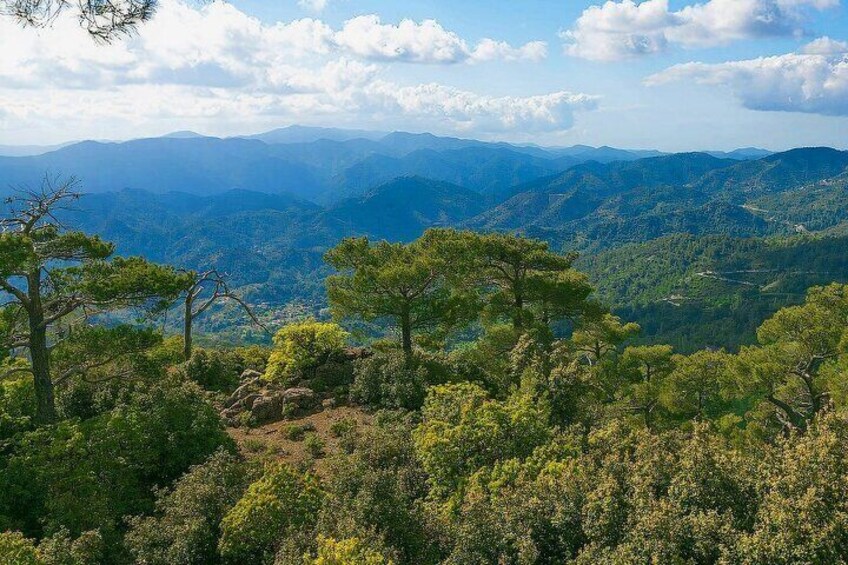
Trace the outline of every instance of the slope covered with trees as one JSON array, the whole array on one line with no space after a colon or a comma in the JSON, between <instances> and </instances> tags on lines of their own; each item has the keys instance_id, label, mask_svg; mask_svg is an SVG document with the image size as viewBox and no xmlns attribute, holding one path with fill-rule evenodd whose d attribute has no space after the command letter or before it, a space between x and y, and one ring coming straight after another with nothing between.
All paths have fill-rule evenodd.
<instances>
[{"instance_id":1,"label":"slope covered with trees","mask_svg":"<svg viewBox=\"0 0 848 565\"><path fill-rule=\"evenodd\" d=\"M612 305L621 316L640 322L643 328L642 338L650 341L673 344L683 350L708 346L732 348L753 341L756 327L780 307L801 302L807 288L833 281L848 282L848 239L843 235L802 235L785 238L736 238L724 236L698 237L682 234L662 238L642 244L630 244L595 255L585 255L578 263L580 268L586 270L597 287L598 296L604 303Z\"/></svg>"},{"instance_id":2,"label":"slope covered with trees","mask_svg":"<svg viewBox=\"0 0 848 565\"><path fill-rule=\"evenodd\" d=\"M292 308L318 315L327 307L322 280L331 273L322 260L323 253L347 236L409 242L433 227L469 228L479 232L514 232L545 240L556 250L581 252L583 267L593 276L602 298L618 312L643 323L643 339L671 342L684 350L709 346L735 347L751 340L758 324L780 307L798 302L806 287L832 280L844 281L844 266L836 250L841 243L814 238L790 239L795 234L841 236L845 220L845 153L825 148L797 150L742 162L701 153L668 155L608 163L590 162L571 166L565 172L501 189L519 179L504 172L503 158L536 164L574 156L567 152L404 134L370 139L315 140L266 145L262 151L276 153L338 179L339 172L360 162L376 163L381 159L419 163L412 170L439 178L441 168L425 164L431 159L452 163L456 185L420 176L402 176L377 185L357 184L352 197L316 203L270 189L258 182L253 190L224 190L226 176L210 184L179 184L218 193L209 195L131 190L84 194L73 210L60 213L66 223L114 240L118 255L139 255L156 262L228 274L231 285L253 302L269 324L287 319ZM250 330L253 321L234 310L214 308L198 327L200 334L236 336ZM227 146L230 140L197 140L195 161L186 157L183 169L193 174L205 168L196 164L207 146ZM732 276L702 274L745 270L773 271ZM388 178L408 169L389 167L375 178ZM483 178L499 179L501 188L495 188ZM144 150L133 156L144 164ZM162 141L142 140L139 147ZM499 172L486 173L492 163ZM192 142L191 138L165 142Z\"/></svg>"},{"instance_id":3,"label":"slope covered with trees","mask_svg":"<svg viewBox=\"0 0 848 565\"><path fill-rule=\"evenodd\" d=\"M17 564L102 563L434 564L439 563L827 563L847 560L843 514L848 476L848 285L825 284L808 289L796 305L780 309L757 328L755 341L734 352L706 348L683 355L668 345L635 345L641 326L612 314L595 298L626 290L615 278L597 293L575 266L576 255L557 253L545 242L508 234L484 234L440 228L406 244L346 238L326 254L336 273L326 283L333 321L306 320L280 328L270 348L194 349L186 362L182 341L142 328L148 338L127 352L125 336L86 316L47 327L47 360L56 368L72 360L102 358L55 384L55 419L40 417L32 344L16 343L15 319L33 316L11 301L3 307L0 409L0 561ZM701 267L704 257L729 262L796 253L807 245L836 245L829 239L795 239L782 242L674 237L654 244L672 247L688 260L675 274ZM55 242L100 242L97 238L46 225L32 235L18 224L4 235L6 259L66 246ZM306 456L295 463L285 451L265 449L243 438L268 418L293 422L273 430L303 444ZM368 418L334 420L334 450L303 422L339 410L339 405ZM663 283L657 270L629 295L633 303L650 303ZM381 320L383 333L356 349L347 344L362 322ZM617 258L635 266L646 251L635 247ZM144 263L134 272L156 272L157 278L180 273ZM283 391L274 414L268 411L273 389ZM5 284L23 284L17 271L8 273ZM84 266L104 259L79 256ZM587 265L599 270L609 256ZM193 292L189 276L181 292Z\"/></svg>"}]
</instances>

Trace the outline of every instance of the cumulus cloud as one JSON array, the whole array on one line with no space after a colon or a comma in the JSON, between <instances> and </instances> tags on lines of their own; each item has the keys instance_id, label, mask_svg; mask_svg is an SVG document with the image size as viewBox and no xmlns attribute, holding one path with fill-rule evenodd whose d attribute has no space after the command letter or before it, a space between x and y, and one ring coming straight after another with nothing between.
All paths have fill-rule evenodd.
<instances>
[{"instance_id":1,"label":"cumulus cloud","mask_svg":"<svg viewBox=\"0 0 848 565\"><path fill-rule=\"evenodd\" d=\"M794 35L803 32L804 14L810 10L824 10L838 5L840 0L714 0L688 5L676 11L670 10L668 0L646 0L638 3L634 0L609 0L603 4L592 6L584 11L571 29L560 34L566 43L566 52L573 56L594 60L611 61L660 52L674 45L686 48L713 46L743 39Z\"/></svg>"},{"instance_id":2,"label":"cumulus cloud","mask_svg":"<svg viewBox=\"0 0 848 565\"><path fill-rule=\"evenodd\" d=\"M455 33L444 29L436 20L425 20L419 23L405 18L397 25L383 23L378 15L365 15L348 20L332 39L336 46L354 55L371 60L422 63L455 63L469 61L540 59L546 55L546 43L537 41L517 48L503 42L498 42L491 39L484 39L474 48Z\"/></svg>"},{"instance_id":3,"label":"cumulus cloud","mask_svg":"<svg viewBox=\"0 0 848 565\"><path fill-rule=\"evenodd\" d=\"M256 119L297 121L323 117L343 123L366 116L397 124L416 119L423 128L489 131L561 131L572 127L575 112L594 109L597 99L580 93L558 92L536 96L503 97L467 91L438 84L407 84L389 77L394 66L385 63L475 64L490 61L535 60L546 56L546 45L539 41L517 46L487 38L473 45L434 21L383 23L377 15L353 18L336 30L319 19L305 18L288 22L264 23L221 1L194 7L175 0L164 0L155 18L143 27L137 36L109 45L95 45L73 20L58 20L53 28L38 31L24 30L6 20L0 20L0 107L20 131L22 124L58 120L71 129L102 121L135 125L158 119L168 123L186 120L241 124Z\"/></svg>"},{"instance_id":4,"label":"cumulus cloud","mask_svg":"<svg viewBox=\"0 0 848 565\"><path fill-rule=\"evenodd\" d=\"M371 90L371 106L377 109L400 112L405 115L432 117L461 129L491 132L511 131L534 132L561 131L572 127L574 111L594 109L597 105L597 97L563 91L539 96L519 97L494 97L481 95L437 84L425 84L401 88L389 83L377 83Z\"/></svg>"},{"instance_id":5,"label":"cumulus cloud","mask_svg":"<svg viewBox=\"0 0 848 565\"><path fill-rule=\"evenodd\" d=\"M298 0L298 4L300 7L309 11L321 13L328 5L328 0Z\"/></svg>"},{"instance_id":6,"label":"cumulus cloud","mask_svg":"<svg viewBox=\"0 0 848 565\"><path fill-rule=\"evenodd\" d=\"M741 101L745 107L754 110L799 112L848 117L848 50L845 43L822 38L807 45L797 53L715 64L693 62L674 66L648 78L646 84L655 85L678 81L695 81L702 84L723 86L729 88Z\"/></svg>"},{"instance_id":7,"label":"cumulus cloud","mask_svg":"<svg viewBox=\"0 0 848 565\"><path fill-rule=\"evenodd\" d=\"M38 33L18 26L10 19L0 20L0 80L11 86L31 86L53 84L80 88L125 83L180 83L213 86L246 85L264 81L273 70L311 57L328 55L373 61L439 64L474 63L493 61L537 60L546 57L546 43L537 41L516 47L504 42L485 38L474 46L433 20L418 22L406 19L396 25L382 22L377 15L355 17L336 30L319 19L306 18L267 25L224 2L213 2L197 8L176 0L163 0L156 17L142 28L139 35L110 45L95 45L71 18L59 19L53 28Z\"/></svg>"},{"instance_id":8,"label":"cumulus cloud","mask_svg":"<svg viewBox=\"0 0 848 565\"><path fill-rule=\"evenodd\" d=\"M805 54L824 55L832 55L848 53L848 42L834 40L826 36L824 36L813 41L802 47L801 52Z\"/></svg>"},{"instance_id":9,"label":"cumulus cloud","mask_svg":"<svg viewBox=\"0 0 848 565\"><path fill-rule=\"evenodd\" d=\"M481 62L497 60L513 61L524 60L538 61L547 57L547 43L543 41L534 41L517 48L505 42L488 39L483 39L476 47L470 57L471 61L476 62Z\"/></svg>"}]
</instances>

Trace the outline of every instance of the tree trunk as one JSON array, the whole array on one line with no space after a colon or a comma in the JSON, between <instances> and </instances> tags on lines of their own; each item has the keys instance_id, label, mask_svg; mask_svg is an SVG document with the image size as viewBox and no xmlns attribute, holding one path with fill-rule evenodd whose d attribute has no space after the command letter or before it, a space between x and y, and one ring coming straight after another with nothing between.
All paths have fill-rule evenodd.
<instances>
[{"instance_id":1,"label":"tree trunk","mask_svg":"<svg viewBox=\"0 0 848 565\"><path fill-rule=\"evenodd\" d=\"M410 312L404 312L401 317L402 346L403 350L407 357L412 356L412 344L411 325Z\"/></svg>"},{"instance_id":2,"label":"tree trunk","mask_svg":"<svg viewBox=\"0 0 848 565\"><path fill-rule=\"evenodd\" d=\"M47 325L45 321L41 293L41 270L37 269L27 275L27 292L29 300L26 306L30 331L29 346L36 399L36 412L35 419L38 424L50 424L56 422L56 415L54 391L50 368L49 350L47 336Z\"/></svg>"},{"instance_id":3,"label":"tree trunk","mask_svg":"<svg viewBox=\"0 0 848 565\"><path fill-rule=\"evenodd\" d=\"M183 353L185 361L189 361L192 353L193 339L192 333L193 329L193 314L192 316L193 301L190 297L190 292L189 295L186 299L185 303L184 326L184 351Z\"/></svg>"},{"instance_id":4,"label":"tree trunk","mask_svg":"<svg viewBox=\"0 0 848 565\"><path fill-rule=\"evenodd\" d=\"M523 328L524 324L523 316L524 312L524 306L523 291L520 285L517 285L515 291L515 295L513 307L513 325L514 329L519 330Z\"/></svg>"},{"instance_id":5,"label":"tree trunk","mask_svg":"<svg viewBox=\"0 0 848 565\"><path fill-rule=\"evenodd\" d=\"M793 427L800 431L805 431L807 427L807 422L806 418L787 403L778 399L772 394L766 396L766 400L770 402L784 413Z\"/></svg>"},{"instance_id":6,"label":"tree trunk","mask_svg":"<svg viewBox=\"0 0 848 565\"><path fill-rule=\"evenodd\" d=\"M40 424L49 424L56 421L54 389L50 371L49 354L46 328L40 315L34 316L30 313L30 352L36 399L36 421Z\"/></svg>"}]
</instances>

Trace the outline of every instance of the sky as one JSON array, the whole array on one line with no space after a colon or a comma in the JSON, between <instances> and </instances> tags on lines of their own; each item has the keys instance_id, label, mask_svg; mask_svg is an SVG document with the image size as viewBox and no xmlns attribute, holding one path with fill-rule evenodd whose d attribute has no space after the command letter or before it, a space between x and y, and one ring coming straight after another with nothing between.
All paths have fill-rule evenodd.
<instances>
[{"instance_id":1,"label":"sky","mask_svg":"<svg viewBox=\"0 0 848 565\"><path fill-rule=\"evenodd\" d=\"M390 131L397 130L555 146L582 144L675 151L722 150L753 146L774 150L819 145L848 148L848 8L838 0L611 0L607 1L541 0L234 0L230 1L160 0L157 12L134 36L105 45L93 42L68 13L45 29L22 28L8 17L0 17L0 145L46 145L82 139L120 140L161 135L184 129L217 137L250 134L294 124Z\"/></svg>"}]
</instances>

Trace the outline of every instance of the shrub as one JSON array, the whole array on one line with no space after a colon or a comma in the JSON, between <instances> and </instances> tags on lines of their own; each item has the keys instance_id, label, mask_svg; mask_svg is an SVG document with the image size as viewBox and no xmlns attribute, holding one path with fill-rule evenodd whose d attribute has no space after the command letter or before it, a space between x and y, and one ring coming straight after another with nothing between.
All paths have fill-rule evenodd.
<instances>
[{"instance_id":1,"label":"shrub","mask_svg":"<svg viewBox=\"0 0 848 565\"><path fill-rule=\"evenodd\" d=\"M550 431L547 426L549 416L546 405L518 392L504 402L491 400L483 389L471 382L438 386L431 389L422 411L422 421L413 434L418 455L424 468L429 475L434 494L447 497L458 490L468 476L480 468L508 458L525 456L548 438Z\"/></svg>"},{"instance_id":2,"label":"shrub","mask_svg":"<svg viewBox=\"0 0 848 565\"><path fill-rule=\"evenodd\" d=\"M364 428L353 453L329 459L326 480L327 495L321 513L319 532L324 535L339 540L355 537L368 542L373 548L375 542L386 550L381 552L399 563L422 564L439 562L433 555L439 549L428 531L428 519L424 514L423 502L427 493L426 477L416 456L411 436L414 415L383 412L376 420L375 425Z\"/></svg>"},{"instance_id":3,"label":"shrub","mask_svg":"<svg viewBox=\"0 0 848 565\"><path fill-rule=\"evenodd\" d=\"M322 493L315 478L308 474L299 474L287 465L282 464L269 467L262 478L250 485L245 494L225 516L221 522L220 554L228 563L272 563L277 548L284 538L292 533L310 529L314 526L322 498Z\"/></svg>"},{"instance_id":4,"label":"shrub","mask_svg":"<svg viewBox=\"0 0 848 565\"><path fill-rule=\"evenodd\" d=\"M29 429L35 412L35 391L31 376L27 375L21 378L0 380L0 440L8 438L19 432ZM0 365L0 372L5 369Z\"/></svg>"},{"instance_id":5,"label":"shrub","mask_svg":"<svg viewBox=\"0 0 848 565\"><path fill-rule=\"evenodd\" d=\"M216 563L218 559L217 546L222 518L236 503L247 486L248 476L245 465L227 451L219 450L204 463L194 467L176 482L173 489L157 492L156 513L152 516L130 519L130 530L126 537L126 544L136 562L151 565L178 565Z\"/></svg>"},{"instance_id":6,"label":"shrub","mask_svg":"<svg viewBox=\"0 0 848 565\"><path fill-rule=\"evenodd\" d=\"M309 565L393 565L393 561L386 558L379 552L369 547L358 538L349 538L341 540L319 536L317 556L314 560L309 561Z\"/></svg>"},{"instance_id":7,"label":"shrub","mask_svg":"<svg viewBox=\"0 0 848 565\"><path fill-rule=\"evenodd\" d=\"M205 389L220 392L230 392L239 386L240 376L245 367L243 358L235 352L222 350L214 350L196 349L189 360L185 363L184 368L187 377Z\"/></svg>"},{"instance_id":8,"label":"shrub","mask_svg":"<svg viewBox=\"0 0 848 565\"><path fill-rule=\"evenodd\" d=\"M33 541L26 538L19 532L2 532L0 535L0 563L7 565L42 565L39 559L38 553Z\"/></svg>"},{"instance_id":9,"label":"shrub","mask_svg":"<svg viewBox=\"0 0 848 565\"><path fill-rule=\"evenodd\" d=\"M65 528L55 534L42 540L38 547L39 555L44 565L85 565L104 562L106 557L104 539L99 531L93 530L82 533L77 539L72 539Z\"/></svg>"},{"instance_id":10,"label":"shrub","mask_svg":"<svg viewBox=\"0 0 848 565\"><path fill-rule=\"evenodd\" d=\"M267 365L271 351L268 347L257 345L250 345L252 346L237 347L232 352L240 358L244 369L251 369L263 373L266 371Z\"/></svg>"},{"instance_id":11,"label":"shrub","mask_svg":"<svg viewBox=\"0 0 848 565\"><path fill-rule=\"evenodd\" d=\"M193 465L201 462L222 445L232 445L222 428L218 415L196 385L171 379L132 393L129 400L107 413L83 422L67 421L16 436L0 459L0 515L6 515L15 527L28 535L50 534L65 528L70 536L78 536L85 531L99 529L109 540L124 516L148 511L152 505L151 487L171 482Z\"/></svg>"},{"instance_id":12,"label":"shrub","mask_svg":"<svg viewBox=\"0 0 848 565\"><path fill-rule=\"evenodd\" d=\"M354 363L354 382L350 390L350 397L352 401L368 406L379 408L416 410L422 406L428 386L447 382L450 378L450 372L441 358L419 352L408 358L401 350L380 351L371 357L359 360Z\"/></svg>"},{"instance_id":13,"label":"shrub","mask_svg":"<svg viewBox=\"0 0 848 565\"><path fill-rule=\"evenodd\" d=\"M269 358L267 374L270 380L286 384L290 383L299 376L306 377L304 373L325 363L335 354L341 353L349 336L341 327L333 323L316 322L313 318L304 321L290 324L279 330L274 338L274 348Z\"/></svg>"},{"instance_id":14,"label":"shrub","mask_svg":"<svg viewBox=\"0 0 848 565\"><path fill-rule=\"evenodd\" d=\"M266 449L267 444L263 440L258 438L251 437L247 438L243 442L243 446L245 450L251 453L258 453Z\"/></svg>"},{"instance_id":15,"label":"shrub","mask_svg":"<svg viewBox=\"0 0 848 565\"><path fill-rule=\"evenodd\" d=\"M319 458L324 455L325 443L315 432L309 432L304 439L304 446L309 456L313 458Z\"/></svg>"},{"instance_id":16,"label":"shrub","mask_svg":"<svg viewBox=\"0 0 848 565\"><path fill-rule=\"evenodd\" d=\"M356 430L357 422L351 418L345 418L333 422L330 426L329 430L333 437L340 438Z\"/></svg>"},{"instance_id":17,"label":"shrub","mask_svg":"<svg viewBox=\"0 0 848 565\"><path fill-rule=\"evenodd\" d=\"M304 437L308 431L313 431L314 427L311 423L303 424L298 424L291 423L281 426L280 431L281 435L286 439L292 441L300 441L304 439Z\"/></svg>"}]
</instances>

